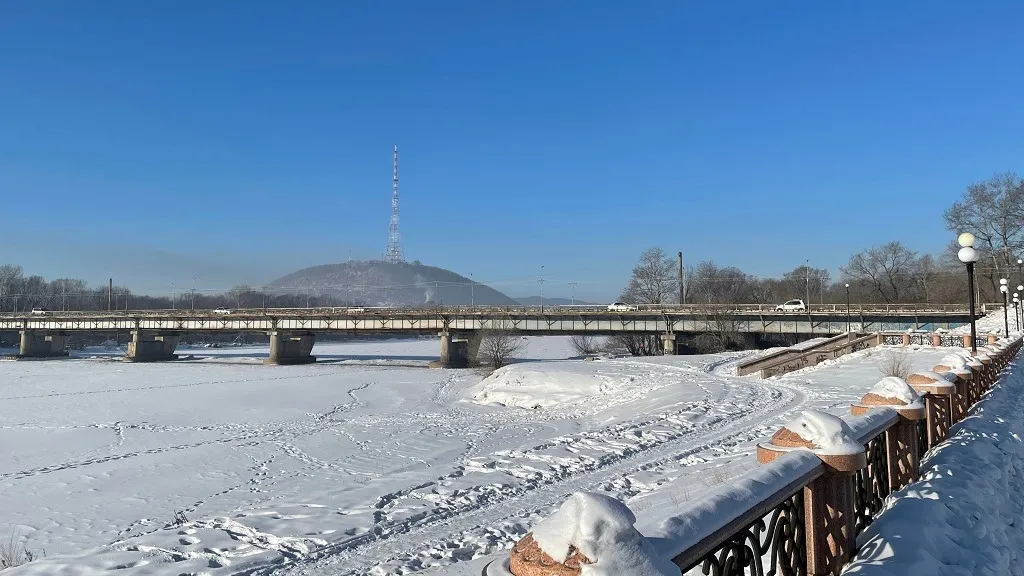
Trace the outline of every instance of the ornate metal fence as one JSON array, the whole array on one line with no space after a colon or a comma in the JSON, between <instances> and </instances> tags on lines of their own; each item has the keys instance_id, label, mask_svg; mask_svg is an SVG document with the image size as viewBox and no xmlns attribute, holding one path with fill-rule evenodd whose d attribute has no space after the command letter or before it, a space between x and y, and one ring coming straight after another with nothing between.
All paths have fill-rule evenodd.
<instances>
[{"instance_id":1,"label":"ornate metal fence","mask_svg":"<svg viewBox=\"0 0 1024 576\"><path fill-rule=\"evenodd\" d=\"M767 517L758 519L734 534L717 548L690 566L683 568L683 574L700 565L703 574L711 576L803 576L807 574L807 557L806 550L803 487L776 506Z\"/></svg>"},{"instance_id":2,"label":"ornate metal fence","mask_svg":"<svg viewBox=\"0 0 1024 576\"><path fill-rule=\"evenodd\" d=\"M890 484L888 474L888 459L884 432L871 439L866 445L868 466L856 472L855 500L856 512L856 533L858 534L872 522L874 515L881 510L885 499L890 493Z\"/></svg>"}]
</instances>

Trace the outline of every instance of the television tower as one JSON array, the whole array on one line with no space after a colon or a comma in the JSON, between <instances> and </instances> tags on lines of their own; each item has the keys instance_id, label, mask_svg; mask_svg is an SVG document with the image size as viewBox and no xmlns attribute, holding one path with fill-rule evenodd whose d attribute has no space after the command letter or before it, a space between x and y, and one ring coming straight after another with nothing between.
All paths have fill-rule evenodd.
<instances>
[{"instance_id":1,"label":"television tower","mask_svg":"<svg viewBox=\"0 0 1024 576\"><path fill-rule=\"evenodd\" d=\"M400 263L404 262L401 246L399 228L399 209L398 186L398 149L395 145L393 159L393 180L392 211L389 228L389 243L385 257L385 261L391 263Z\"/></svg>"}]
</instances>

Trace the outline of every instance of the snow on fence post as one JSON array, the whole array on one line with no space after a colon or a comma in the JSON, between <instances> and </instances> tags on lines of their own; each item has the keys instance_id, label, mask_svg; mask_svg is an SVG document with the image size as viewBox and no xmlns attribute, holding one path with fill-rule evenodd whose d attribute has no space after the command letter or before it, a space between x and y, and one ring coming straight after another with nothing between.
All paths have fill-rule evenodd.
<instances>
[{"instance_id":1,"label":"snow on fence post","mask_svg":"<svg viewBox=\"0 0 1024 576\"><path fill-rule=\"evenodd\" d=\"M924 398L927 410L927 445L929 449L947 438L952 424L952 409L957 388L956 382L952 381L967 368L961 356L951 355L943 359L942 363L934 367L934 373L916 373L908 376L907 383L911 386L920 394L927 394ZM955 364L952 360L959 360L959 365Z\"/></svg>"},{"instance_id":2,"label":"snow on fence post","mask_svg":"<svg viewBox=\"0 0 1024 576\"><path fill-rule=\"evenodd\" d=\"M874 385L862 398L859 404L851 405L851 413L855 416L861 416L873 408L891 408L899 415L900 419L886 430L886 444L887 466L890 490L897 490L902 488L916 480L919 472L919 458L922 453L919 441L918 422L926 417L925 405L915 390L903 379L896 377L886 377Z\"/></svg>"},{"instance_id":3,"label":"snow on fence post","mask_svg":"<svg viewBox=\"0 0 1024 576\"><path fill-rule=\"evenodd\" d=\"M852 432L844 420L826 413L810 410L776 432L768 444L758 444L757 455L759 463L769 463L796 449L810 449L824 463L824 473L807 484L803 490L807 567L807 574L811 576L837 574L849 560L856 545L856 525L857 513L855 475L867 466L865 446L852 439Z\"/></svg>"}]
</instances>

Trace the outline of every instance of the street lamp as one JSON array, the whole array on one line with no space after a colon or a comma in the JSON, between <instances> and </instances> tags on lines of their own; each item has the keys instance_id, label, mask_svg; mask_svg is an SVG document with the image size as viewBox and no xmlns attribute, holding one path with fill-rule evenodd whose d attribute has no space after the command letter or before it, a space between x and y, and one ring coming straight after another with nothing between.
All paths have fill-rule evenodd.
<instances>
[{"instance_id":1,"label":"street lamp","mask_svg":"<svg viewBox=\"0 0 1024 576\"><path fill-rule=\"evenodd\" d=\"M1019 296L1019 292L1013 292L1013 301L1015 308L1015 328L1018 332L1020 329L1019 304L1020 303Z\"/></svg>"},{"instance_id":2,"label":"street lamp","mask_svg":"<svg viewBox=\"0 0 1024 576\"><path fill-rule=\"evenodd\" d=\"M979 254L973 247L975 241L975 237L972 233L966 232L958 236L958 243L961 247L958 253L958 259L966 265L968 278L969 298L969 302L971 347L972 355L976 355L977 351L976 338L977 340L976 327L976 323L974 285L974 266L979 258Z\"/></svg>"},{"instance_id":3,"label":"street lamp","mask_svg":"<svg viewBox=\"0 0 1024 576\"><path fill-rule=\"evenodd\" d=\"M544 281L543 277L544 269L544 264L540 268L540 279L538 280L540 287L540 301L541 313L545 312L544 311L544 300L543 289Z\"/></svg>"},{"instance_id":4,"label":"street lamp","mask_svg":"<svg viewBox=\"0 0 1024 576\"><path fill-rule=\"evenodd\" d=\"M850 283L845 284L847 307L847 333L851 332L850 311Z\"/></svg>"},{"instance_id":5,"label":"street lamp","mask_svg":"<svg viewBox=\"0 0 1024 576\"><path fill-rule=\"evenodd\" d=\"M176 283L172 282L172 310L176 310L176 293L175 284Z\"/></svg>"},{"instance_id":6,"label":"street lamp","mask_svg":"<svg viewBox=\"0 0 1024 576\"><path fill-rule=\"evenodd\" d=\"M1007 285L1008 280L1004 278L1000 278L1000 291L1002 295L1004 303L1004 336L1008 335L1008 291L1009 289Z\"/></svg>"},{"instance_id":7,"label":"street lamp","mask_svg":"<svg viewBox=\"0 0 1024 576\"><path fill-rule=\"evenodd\" d=\"M194 276L193 278L191 292L191 310L193 311L196 309L194 308L195 302L195 285L196 277Z\"/></svg>"},{"instance_id":8,"label":"street lamp","mask_svg":"<svg viewBox=\"0 0 1024 576\"><path fill-rule=\"evenodd\" d=\"M1024 259L1019 259L1017 260L1018 270L1018 274L1023 280L1024 278L1024 273L1022 273L1022 269L1024 269Z\"/></svg>"}]
</instances>

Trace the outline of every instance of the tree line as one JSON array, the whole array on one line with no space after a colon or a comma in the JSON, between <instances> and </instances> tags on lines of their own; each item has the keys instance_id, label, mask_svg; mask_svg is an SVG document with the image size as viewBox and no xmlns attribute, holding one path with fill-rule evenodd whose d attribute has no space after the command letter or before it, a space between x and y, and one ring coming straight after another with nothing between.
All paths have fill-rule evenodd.
<instances>
[{"instance_id":1,"label":"tree line","mask_svg":"<svg viewBox=\"0 0 1024 576\"><path fill-rule=\"evenodd\" d=\"M1017 260L1024 259L1024 182L1016 173L1008 172L968 186L960 199L944 212L944 225L951 234L951 242L932 253L918 253L896 240L867 248L850 256L837 279L832 279L828 270L801 264L778 278L760 278L733 266L723 266L709 260L686 268L681 291L677 259L660 248L651 248L643 252L620 296L621 301L634 304L778 304L797 297L811 304L845 304L848 297L852 303L879 304L917 303L938 304L967 303L968 287L965 265L956 258L959 247L953 238L963 232L972 232L976 237L975 247L982 255L976 266L976 295L981 302L1000 302L999 278L1007 278L1011 287L1024 283L1024 271ZM661 353L657 336L626 336L618 338L618 344L632 353L641 355ZM727 348L729 328L725 326L705 338L705 352Z\"/></svg>"},{"instance_id":2,"label":"tree line","mask_svg":"<svg viewBox=\"0 0 1024 576\"><path fill-rule=\"evenodd\" d=\"M206 310L219 307L234 308L259 308L264 307L285 308L359 306L363 304L318 292L302 293L277 293L244 285L237 286L225 292L213 294L188 290L169 296L157 296L137 294L122 286L89 287L87 281L80 279L60 278L48 281L40 275L25 275L21 265L0 265L0 312L27 312L33 309L98 311L105 310L148 310L191 309Z\"/></svg>"}]
</instances>

